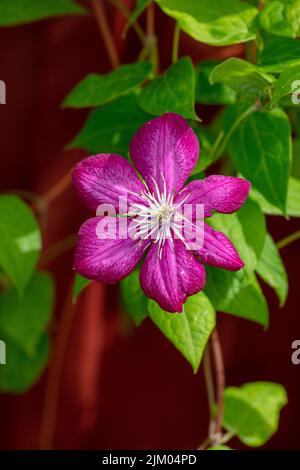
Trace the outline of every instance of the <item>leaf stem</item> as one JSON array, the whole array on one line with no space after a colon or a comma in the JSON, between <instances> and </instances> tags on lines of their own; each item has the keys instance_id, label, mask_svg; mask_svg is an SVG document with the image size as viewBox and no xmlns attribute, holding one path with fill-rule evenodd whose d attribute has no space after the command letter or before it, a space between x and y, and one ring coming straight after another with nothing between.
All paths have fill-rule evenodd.
<instances>
[{"instance_id":1,"label":"leaf stem","mask_svg":"<svg viewBox=\"0 0 300 470\"><path fill-rule=\"evenodd\" d=\"M297 231L291 234L279 241L276 245L279 250L287 246L291 243L300 239L300 230Z\"/></svg>"},{"instance_id":2,"label":"leaf stem","mask_svg":"<svg viewBox=\"0 0 300 470\"><path fill-rule=\"evenodd\" d=\"M211 335L211 345L213 353L214 359L216 379L216 389L217 409L217 413L215 421L215 427L214 432L216 436L221 435L224 403L225 376L224 365L222 351L219 336L216 328Z\"/></svg>"},{"instance_id":3,"label":"leaf stem","mask_svg":"<svg viewBox=\"0 0 300 470\"><path fill-rule=\"evenodd\" d=\"M211 440L210 437L207 437L199 446L197 450L204 450L211 444Z\"/></svg>"},{"instance_id":4,"label":"leaf stem","mask_svg":"<svg viewBox=\"0 0 300 470\"><path fill-rule=\"evenodd\" d=\"M220 438L219 443L220 444L224 444L228 442L230 440L235 436L235 433L233 431L229 431L226 433Z\"/></svg>"},{"instance_id":5,"label":"leaf stem","mask_svg":"<svg viewBox=\"0 0 300 470\"><path fill-rule=\"evenodd\" d=\"M119 63L120 63L119 56L113 37L109 27L102 0L90 0L94 11L96 20L101 34L106 48L109 59L110 59L111 65L114 68L118 67Z\"/></svg>"},{"instance_id":6,"label":"leaf stem","mask_svg":"<svg viewBox=\"0 0 300 470\"><path fill-rule=\"evenodd\" d=\"M180 28L178 22L175 23L175 24L173 40L172 53L172 63L176 63L178 60L179 47L180 35Z\"/></svg>"},{"instance_id":7,"label":"leaf stem","mask_svg":"<svg viewBox=\"0 0 300 470\"><path fill-rule=\"evenodd\" d=\"M126 19L130 19L130 12L126 5L125 5L119 0L109 0L124 16ZM139 38L142 44L146 43L145 42L145 35L143 30L137 20L130 25L134 30ZM122 38L125 38L127 33L127 28L125 27L122 33Z\"/></svg>"},{"instance_id":8,"label":"leaf stem","mask_svg":"<svg viewBox=\"0 0 300 470\"><path fill-rule=\"evenodd\" d=\"M215 157L216 159L217 157L215 156L219 153L217 151L219 146L221 142L224 137L224 132L225 131L221 130L216 138L214 143L211 148L210 155L213 161Z\"/></svg>"}]
</instances>

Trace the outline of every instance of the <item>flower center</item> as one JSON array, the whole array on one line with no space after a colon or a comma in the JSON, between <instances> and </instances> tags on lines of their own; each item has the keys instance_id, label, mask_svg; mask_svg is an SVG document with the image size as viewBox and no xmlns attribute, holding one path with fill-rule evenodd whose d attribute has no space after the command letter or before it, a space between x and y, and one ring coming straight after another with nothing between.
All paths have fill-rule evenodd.
<instances>
[{"instance_id":1,"label":"flower center","mask_svg":"<svg viewBox=\"0 0 300 470\"><path fill-rule=\"evenodd\" d=\"M162 255L162 250L166 240L170 240L172 244L174 235L186 243L182 235L182 222L184 218L181 213L181 207L185 201L188 195L178 204L174 204L174 192L168 193L165 179L162 175L164 185L162 193L159 189L157 182L152 178L156 192L151 192L148 186L144 183L146 188L139 196L145 201L146 205L137 203L131 205L128 215L133 219L133 228L136 232L134 238L139 238L143 240L147 239L151 239L154 243L158 243L158 254L161 259Z\"/></svg>"},{"instance_id":2,"label":"flower center","mask_svg":"<svg viewBox=\"0 0 300 470\"><path fill-rule=\"evenodd\" d=\"M174 208L166 205L162 205L158 210L157 213L157 218L159 222L160 225L166 224L169 223L169 225L174 214Z\"/></svg>"}]
</instances>

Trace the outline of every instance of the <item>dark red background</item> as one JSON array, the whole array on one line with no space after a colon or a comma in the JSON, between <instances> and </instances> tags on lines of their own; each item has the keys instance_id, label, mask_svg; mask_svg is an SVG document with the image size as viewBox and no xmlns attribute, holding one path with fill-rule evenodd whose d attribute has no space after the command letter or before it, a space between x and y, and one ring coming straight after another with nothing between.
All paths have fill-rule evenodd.
<instances>
[{"instance_id":1,"label":"dark red background","mask_svg":"<svg viewBox=\"0 0 300 470\"><path fill-rule=\"evenodd\" d=\"M127 449L196 448L206 435L208 415L202 368L195 376L189 365L148 319L139 329L134 329L121 313L117 288L93 284L82 296L76 311L61 379L55 441L55 448L70 448ZM61 102L71 88L89 72L107 72L110 68L108 58L93 16L55 19L18 27L0 29L0 78L7 84L7 104L0 106L1 190L24 189L44 194L84 155L81 151L65 152L63 148L82 126L87 111L61 110ZM247 381L268 380L281 383L287 388L289 403L282 413L279 431L265 447L280 449L300 448L298 421L300 417L300 367L291 364L291 342L300 338L300 321L298 284L299 246L296 242L282 251L289 275L290 291L286 306L279 310L277 299L269 288L265 288L270 307L270 326L267 332L258 325L224 314L218 314L218 327L224 352L227 385L239 385ZM23 396L1 395L0 400L0 447L4 449L30 449L38 447L47 375L46 371L41 381ZM49 246L61 238L76 231L87 214L77 201L70 187L50 208L44 246ZM54 340L60 327L59 321L66 293L72 279L72 252L59 257L48 267L56 276L57 306L52 327ZM120 35L124 21L110 6L107 10L123 64L135 60L140 46L134 33L130 32L126 41L122 41ZM180 54L190 53L194 61L205 58L219 58L243 53L243 47L213 48L195 42L182 34ZM161 69L170 63L173 22L157 11L156 25L161 53ZM299 228L299 222L274 218L267 222L276 241ZM198 110L205 122L210 116L207 107ZM243 447L234 440L234 447Z\"/></svg>"}]
</instances>

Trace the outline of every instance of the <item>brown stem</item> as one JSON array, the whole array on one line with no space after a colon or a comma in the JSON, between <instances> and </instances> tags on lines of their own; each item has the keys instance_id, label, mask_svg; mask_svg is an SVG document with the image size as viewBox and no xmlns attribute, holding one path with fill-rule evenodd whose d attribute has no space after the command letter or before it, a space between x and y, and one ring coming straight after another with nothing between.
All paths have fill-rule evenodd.
<instances>
[{"instance_id":1,"label":"brown stem","mask_svg":"<svg viewBox=\"0 0 300 470\"><path fill-rule=\"evenodd\" d=\"M114 41L113 36L108 25L108 23L102 0L90 0L94 11L96 20L101 34L112 66L114 68L118 67L120 62L118 52Z\"/></svg>"},{"instance_id":2,"label":"brown stem","mask_svg":"<svg viewBox=\"0 0 300 470\"><path fill-rule=\"evenodd\" d=\"M155 32L155 8L154 3L152 0L147 9L146 24L147 37L148 36L154 36Z\"/></svg>"},{"instance_id":3,"label":"brown stem","mask_svg":"<svg viewBox=\"0 0 300 470\"><path fill-rule=\"evenodd\" d=\"M216 328L211 335L211 343L214 359L215 366L216 384L217 413L215 421L215 427L214 431L216 435L221 433L222 426L222 422L224 403L223 398L224 400L225 378L224 365L221 346L219 336Z\"/></svg>"},{"instance_id":4,"label":"brown stem","mask_svg":"<svg viewBox=\"0 0 300 470\"><path fill-rule=\"evenodd\" d=\"M77 238L76 234L72 234L60 240L56 243L55 243L46 250L44 252L42 255L40 262L40 266L45 266L54 259L58 256L72 249L73 249L76 244L76 240Z\"/></svg>"},{"instance_id":5,"label":"brown stem","mask_svg":"<svg viewBox=\"0 0 300 470\"><path fill-rule=\"evenodd\" d=\"M48 205L55 201L71 184L71 176L69 171L68 173L61 178L49 191L44 194L43 198L46 204Z\"/></svg>"},{"instance_id":6,"label":"brown stem","mask_svg":"<svg viewBox=\"0 0 300 470\"><path fill-rule=\"evenodd\" d=\"M75 305L72 301L72 297L73 283L67 295L60 322L58 333L53 350L53 356L50 365L46 384L44 408L43 412L39 448L42 449L53 449L54 437L56 422L58 399L61 374L68 341L71 330L73 317L75 312Z\"/></svg>"},{"instance_id":7,"label":"brown stem","mask_svg":"<svg viewBox=\"0 0 300 470\"><path fill-rule=\"evenodd\" d=\"M215 421L214 422L215 416L214 408L215 398L215 393L213 379L211 364L209 345L208 343L205 350L203 358L203 362L205 382L206 386L208 402L209 410L209 421L208 436L211 436L214 429Z\"/></svg>"},{"instance_id":8,"label":"brown stem","mask_svg":"<svg viewBox=\"0 0 300 470\"><path fill-rule=\"evenodd\" d=\"M23 190L12 190L8 192L14 194L15 194L20 197L31 203L31 205L36 207L45 205L44 204L44 198L35 193L29 191Z\"/></svg>"},{"instance_id":9,"label":"brown stem","mask_svg":"<svg viewBox=\"0 0 300 470\"><path fill-rule=\"evenodd\" d=\"M211 440L210 437L207 437L199 446L197 450L204 450L211 444Z\"/></svg>"}]
</instances>

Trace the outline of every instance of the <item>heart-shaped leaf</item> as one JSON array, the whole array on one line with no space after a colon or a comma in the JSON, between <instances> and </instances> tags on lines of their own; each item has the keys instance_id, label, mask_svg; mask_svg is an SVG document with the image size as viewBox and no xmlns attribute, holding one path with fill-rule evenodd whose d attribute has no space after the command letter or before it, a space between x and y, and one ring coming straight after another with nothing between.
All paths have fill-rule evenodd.
<instances>
[{"instance_id":1,"label":"heart-shaped leaf","mask_svg":"<svg viewBox=\"0 0 300 470\"><path fill-rule=\"evenodd\" d=\"M181 314L171 314L162 310L155 301L149 301L149 313L151 318L156 325L169 340L182 354L191 365L195 373L200 364L204 350L210 335L215 326L215 310L205 294L202 291L197 294L188 298L184 306L184 312Z\"/></svg>"}]
</instances>

